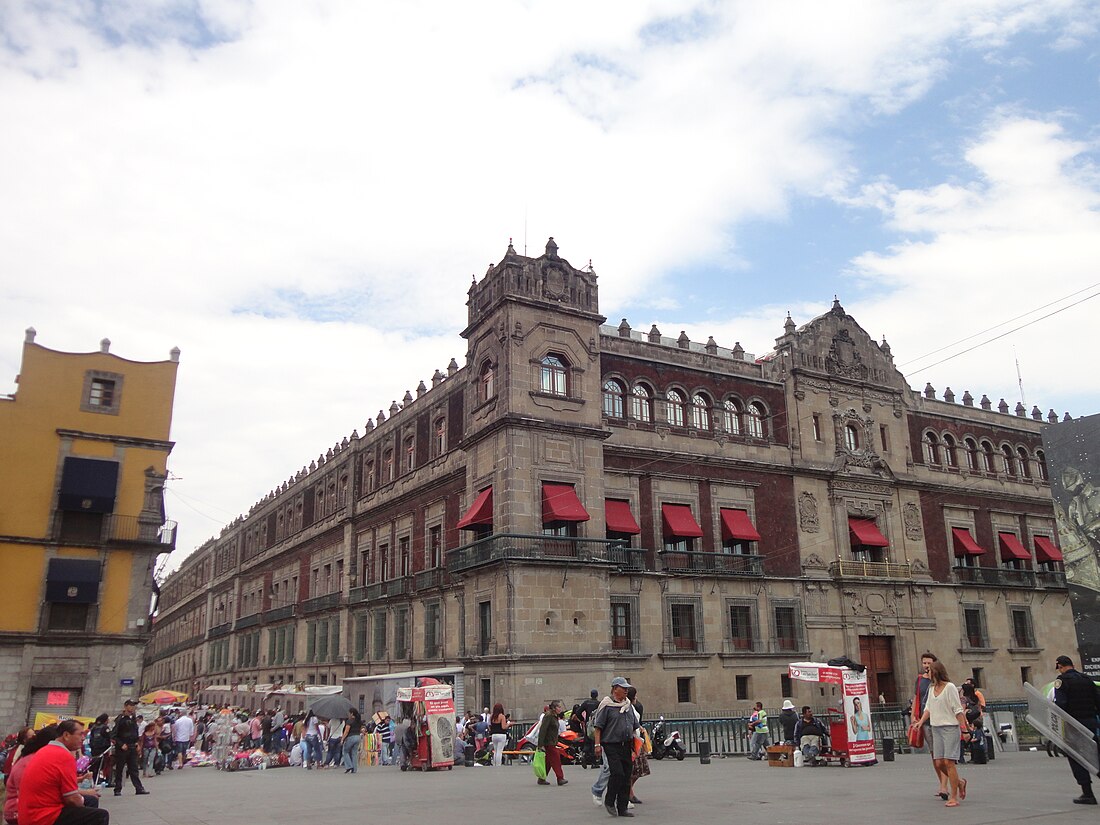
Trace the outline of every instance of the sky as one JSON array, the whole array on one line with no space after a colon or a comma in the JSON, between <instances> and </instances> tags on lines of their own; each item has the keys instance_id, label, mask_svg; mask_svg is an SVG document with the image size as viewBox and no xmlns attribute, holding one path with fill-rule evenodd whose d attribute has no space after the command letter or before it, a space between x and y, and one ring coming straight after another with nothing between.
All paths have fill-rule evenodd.
<instances>
[{"instance_id":1,"label":"sky","mask_svg":"<svg viewBox=\"0 0 1100 825\"><path fill-rule=\"evenodd\" d=\"M911 385L1020 401L1073 416L1100 413L1093 330L1100 313L1100 2L1001 0L901 2L569 2L245 2L238 0L9 0L0 6L0 393L14 393L24 330L33 325L43 347L94 352L103 337L126 359L161 360L181 348L165 506L180 528L170 567L294 473L455 358L463 365L466 290L513 243L537 257L551 235L574 266L594 266L607 321L734 346L762 355L771 349L788 311L799 325L828 310L835 295L873 338L885 336Z\"/></svg>"}]
</instances>

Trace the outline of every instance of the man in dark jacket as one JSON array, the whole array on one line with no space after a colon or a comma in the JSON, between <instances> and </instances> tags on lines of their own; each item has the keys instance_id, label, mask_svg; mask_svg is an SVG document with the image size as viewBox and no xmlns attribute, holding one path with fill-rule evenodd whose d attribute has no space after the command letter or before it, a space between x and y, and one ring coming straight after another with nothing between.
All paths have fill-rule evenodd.
<instances>
[{"instance_id":1,"label":"man in dark jacket","mask_svg":"<svg viewBox=\"0 0 1100 825\"><path fill-rule=\"evenodd\" d=\"M1073 662L1068 656L1062 655L1056 658L1056 667L1060 675L1054 684L1055 688L1054 702L1060 708L1095 734L1097 726L1097 717L1100 713L1100 698L1095 684L1081 673L1075 670ZM1090 772L1086 766L1069 757L1072 772L1075 779L1082 788L1082 795L1072 801L1076 804L1096 805L1097 801L1092 789Z\"/></svg>"},{"instance_id":2,"label":"man in dark jacket","mask_svg":"<svg viewBox=\"0 0 1100 825\"><path fill-rule=\"evenodd\" d=\"M138 764L138 745L140 734L136 720L134 716L136 703L129 699L124 702L124 712L116 717L111 739L115 749L114 770L114 796L120 796L122 792L123 772L127 770L136 792L139 795L150 793L142 786Z\"/></svg>"}]
</instances>

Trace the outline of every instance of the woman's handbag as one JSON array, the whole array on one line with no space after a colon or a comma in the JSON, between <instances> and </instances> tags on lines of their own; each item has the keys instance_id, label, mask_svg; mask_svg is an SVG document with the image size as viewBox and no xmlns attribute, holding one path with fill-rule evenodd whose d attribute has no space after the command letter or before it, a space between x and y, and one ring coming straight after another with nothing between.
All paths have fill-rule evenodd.
<instances>
[{"instance_id":1,"label":"woman's handbag","mask_svg":"<svg viewBox=\"0 0 1100 825\"><path fill-rule=\"evenodd\" d=\"M915 726L911 725L908 729L908 742L910 746L915 749L923 748L925 744L924 730L922 726Z\"/></svg>"},{"instance_id":2,"label":"woman's handbag","mask_svg":"<svg viewBox=\"0 0 1100 825\"><path fill-rule=\"evenodd\" d=\"M545 780L547 773L545 758L545 752L541 750L537 750L532 761L533 772L539 780L540 779Z\"/></svg>"}]
</instances>

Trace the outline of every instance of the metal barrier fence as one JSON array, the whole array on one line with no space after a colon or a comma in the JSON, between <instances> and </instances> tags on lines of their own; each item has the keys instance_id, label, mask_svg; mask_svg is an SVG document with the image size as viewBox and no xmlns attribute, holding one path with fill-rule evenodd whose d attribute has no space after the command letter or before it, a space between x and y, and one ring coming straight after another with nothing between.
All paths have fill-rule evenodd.
<instances>
[{"instance_id":1,"label":"metal barrier fence","mask_svg":"<svg viewBox=\"0 0 1100 825\"><path fill-rule=\"evenodd\" d=\"M727 711L722 713L703 715L678 712L664 714L666 734L677 730L689 755L698 755L698 743L704 741L710 744L711 753L717 756L738 756L748 754L751 735L748 729L748 712ZM872 725L877 747L881 750L883 738L892 738L898 751L907 751L907 730L910 722L908 706L894 706L872 710ZM986 712L1012 712L1018 741L1021 746L1040 745L1039 733L1025 720L1028 705L1022 700L987 702ZM784 741L778 709L768 709L769 738L771 743ZM516 749L518 741L535 722L530 721L513 721L509 734L508 750ZM813 708L814 714L819 720L830 722L840 718L838 713L827 708ZM646 712L643 724L651 732L659 717ZM995 731L988 729L990 735L995 735Z\"/></svg>"}]
</instances>

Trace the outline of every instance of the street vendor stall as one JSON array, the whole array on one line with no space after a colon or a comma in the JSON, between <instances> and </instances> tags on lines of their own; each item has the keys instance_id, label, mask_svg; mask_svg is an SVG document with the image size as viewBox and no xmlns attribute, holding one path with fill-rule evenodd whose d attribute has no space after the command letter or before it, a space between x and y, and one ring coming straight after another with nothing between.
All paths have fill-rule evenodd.
<instances>
[{"instance_id":1,"label":"street vendor stall","mask_svg":"<svg viewBox=\"0 0 1100 825\"><path fill-rule=\"evenodd\" d=\"M831 751L842 765L873 764L876 760L866 672L843 666L836 666L812 662L790 663L788 670L790 678L801 681L841 686L842 703L840 720L831 724L829 734Z\"/></svg>"},{"instance_id":2,"label":"street vendor stall","mask_svg":"<svg viewBox=\"0 0 1100 825\"><path fill-rule=\"evenodd\" d=\"M422 770L451 768L454 762L455 724L455 711L452 686L444 684L431 684L418 687L398 687L396 693L396 698L403 717L412 720L412 728L416 735L416 746L407 756L409 768Z\"/></svg>"}]
</instances>

